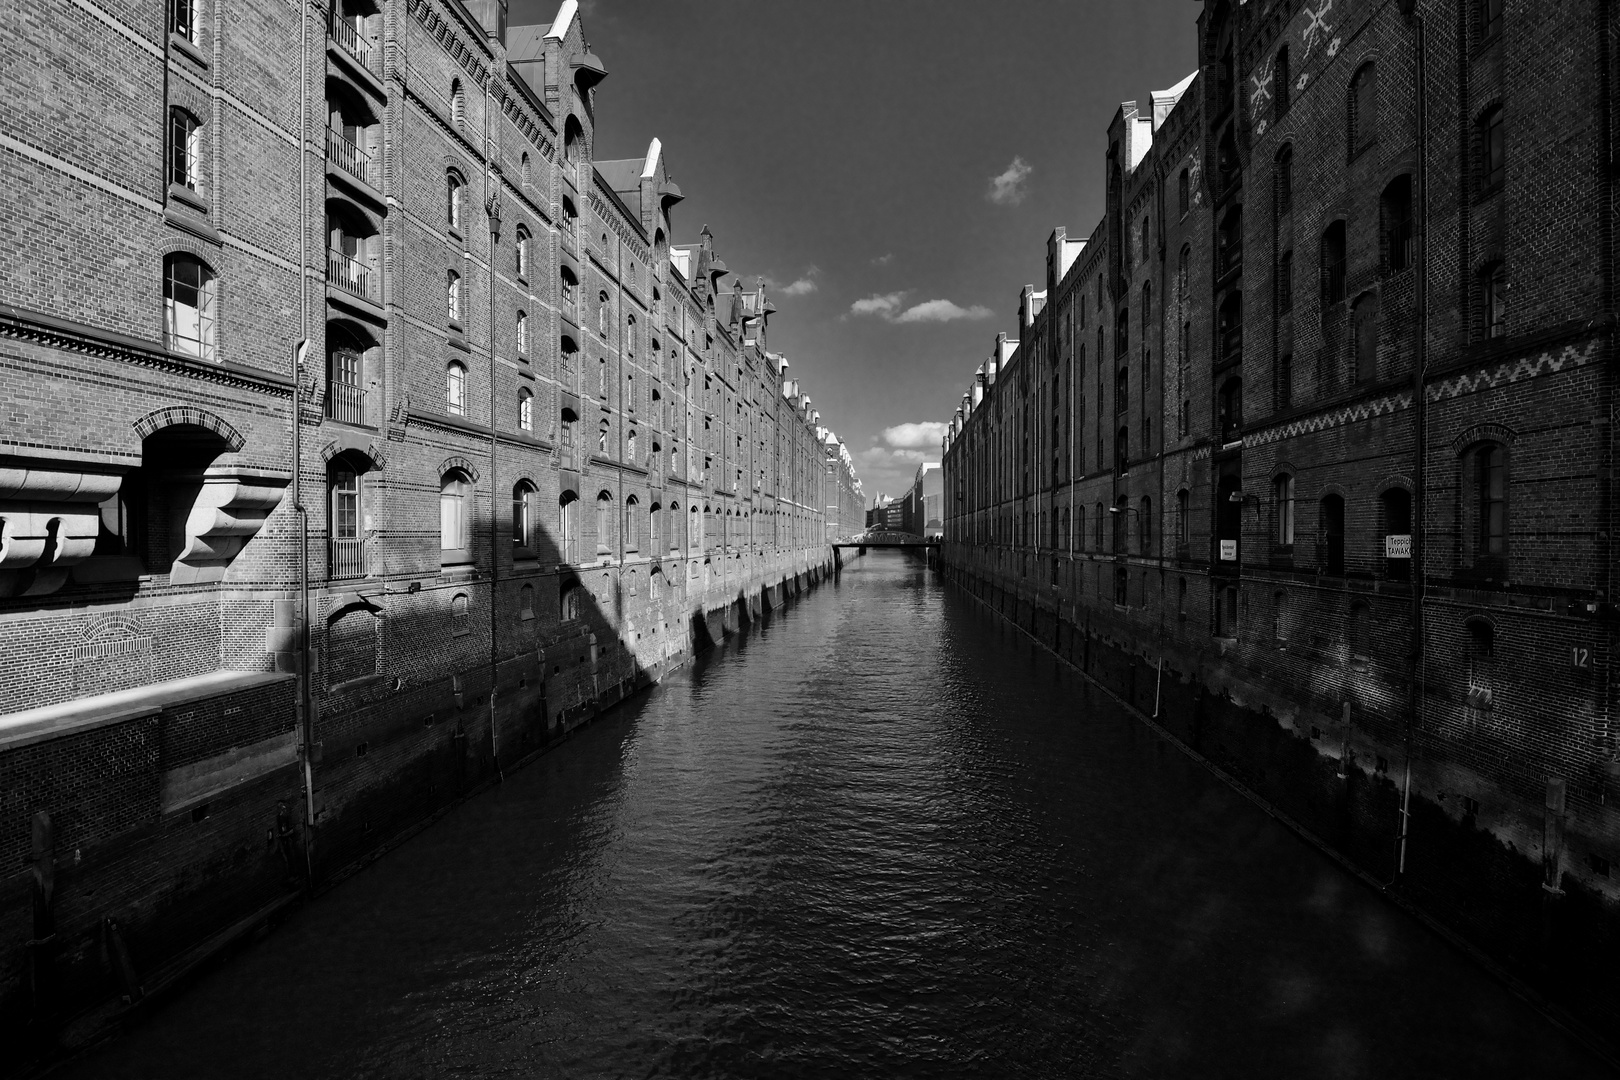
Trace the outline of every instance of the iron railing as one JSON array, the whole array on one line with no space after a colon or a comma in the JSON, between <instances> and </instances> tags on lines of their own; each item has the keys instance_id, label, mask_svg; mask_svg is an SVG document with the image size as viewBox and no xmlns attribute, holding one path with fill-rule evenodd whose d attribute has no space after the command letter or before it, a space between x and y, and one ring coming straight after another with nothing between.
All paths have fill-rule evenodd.
<instances>
[{"instance_id":1,"label":"iron railing","mask_svg":"<svg viewBox=\"0 0 1620 1080\"><path fill-rule=\"evenodd\" d=\"M336 249L328 249L328 279L330 283L358 296L369 299L373 297L370 267Z\"/></svg>"},{"instance_id":2,"label":"iron railing","mask_svg":"<svg viewBox=\"0 0 1620 1080\"><path fill-rule=\"evenodd\" d=\"M328 128L326 132L326 148L327 158L345 172L354 177L368 183L371 179L370 166L370 155L335 129Z\"/></svg>"},{"instance_id":3,"label":"iron railing","mask_svg":"<svg viewBox=\"0 0 1620 1080\"><path fill-rule=\"evenodd\" d=\"M330 19L330 34L335 41L367 69L376 72L376 51L371 41L361 35L355 25L340 18Z\"/></svg>"},{"instance_id":4,"label":"iron railing","mask_svg":"<svg viewBox=\"0 0 1620 1080\"><path fill-rule=\"evenodd\" d=\"M328 387L326 405L326 415L330 418L344 423L361 424L365 423L365 390L360 386L333 380Z\"/></svg>"}]
</instances>

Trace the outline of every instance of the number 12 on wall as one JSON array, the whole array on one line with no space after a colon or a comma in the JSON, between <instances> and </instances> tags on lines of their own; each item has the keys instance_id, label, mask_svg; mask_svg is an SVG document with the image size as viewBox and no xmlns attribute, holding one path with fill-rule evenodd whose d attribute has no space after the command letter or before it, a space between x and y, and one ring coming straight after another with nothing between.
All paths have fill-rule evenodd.
<instances>
[{"instance_id":1,"label":"number 12 on wall","mask_svg":"<svg viewBox=\"0 0 1620 1080\"><path fill-rule=\"evenodd\" d=\"M1581 646L1572 646L1572 664L1575 669L1590 670L1592 666L1592 653L1590 648Z\"/></svg>"}]
</instances>

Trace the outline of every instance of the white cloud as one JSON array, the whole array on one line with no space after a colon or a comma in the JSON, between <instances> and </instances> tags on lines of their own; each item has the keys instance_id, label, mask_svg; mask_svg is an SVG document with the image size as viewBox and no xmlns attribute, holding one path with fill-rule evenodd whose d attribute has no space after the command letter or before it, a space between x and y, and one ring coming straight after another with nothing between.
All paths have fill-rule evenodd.
<instances>
[{"instance_id":1,"label":"white cloud","mask_svg":"<svg viewBox=\"0 0 1620 1080\"><path fill-rule=\"evenodd\" d=\"M820 277L821 269L813 264L798 279L786 284L768 276L763 279L766 285L771 291L787 296L799 296L815 292L819 289L815 278Z\"/></svg>"},{"instance_id":2,"label":"white cloud","mask_svg":"<svg viewBox=\"0 0 1620 1080\"><path fill-rule=\"evenodd\" d=\"M871 265L878 266L885 266L891 263L894 259L895 255L891 252L871 259Z\"/></svg>"},{"instance_id":3,"label":"white cloud","mask_svg":"<svg viewBox=\"0 0 1620 1080\"><path fill-rule=\"evenodd\" d=\"M964 308L946 299L935 299L913 306L895 317L893 321L900 323L935 322L947 322L961 320L979 320L988 318L994 313L982 304Z\"/></svg>"},{"instance_id":4,"label":"white cloud","mask_svg":"<svg viewBox=\"0 0 1620 1080\"><path fill-rule=\"evenodd\" d=\"M874 446L862 450L854 455L858 463L869 468L882 468L886 466L902 466L918 464L928 459L928 454L925 450L906 448L892 449L880 446Z\"/></svg>"},{"instance_id":5,"label":"white cloud","mask_svg":"<svg viewBox=\"0 0 1620 1080\"><path fill-rule=\"evenodd\" d=\"M991 317L993 311L979 304L965 308L947 299L934 299L908 307L904 307L905 291L875 295L852 303L849 315L874 315L892 323L914 323L947 322L962 320L979 320Z\"/></svg>"},{"instance_id":6,"label":"white cloud","mask_svg":"<svg viewBox=\"0 0 1620 1080\"><path fill-rule=\"evenodd\" d=\"M938 447L946 432L948 425L943 422L931 422L908 422L884 429L881 437L890 447L901 448L920 448L933 449Z\"/></svg>"},{"instance_id":7,"label":"white cloud","mask_svg":"<svg viewBox=\"0 0 1620 1080\"><path fill-rule=\"evenodd\" d=\"M875 294L868 298L855 301L851 306L850 313L857 315L879 315L890 319L900 308L904 297L904 291L881 295Z\"/></svg>"},{"instance_id":8,"label":"white cloud","mask_svg":"<svg viewBox=\"0 0 1620 1080\"><path fill-rule=\"evenodd\" d=\"M1015 205L1022 202L1026 195L1026 182L1034 168L1020 156L1015 156L1006 170L990 179L986 197L991 202L1000 205Z\"/></svg>"}]
</instances>

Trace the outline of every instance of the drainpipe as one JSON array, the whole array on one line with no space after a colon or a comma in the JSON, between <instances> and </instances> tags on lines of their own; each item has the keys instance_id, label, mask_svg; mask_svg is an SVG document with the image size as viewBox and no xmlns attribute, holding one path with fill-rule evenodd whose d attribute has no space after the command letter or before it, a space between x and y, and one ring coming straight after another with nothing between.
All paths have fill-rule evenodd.
<instances>
[{"instance_id":1,"label":"drainpipe","mask_svg":"<svg viewBox=\"0 0 1620 1080\"><path fill-rule=\"evenodd\" d=\"M295 631L297 642L295 720L299 729L300 754L306 806L304 848L306 863L305 890L313 886L313 848L316 819L313 791L313 712L310 688L309 609L309 514L303 499L301 479L301 383L306 363L310 333L309 288L308 276L309 190L308 172L310 103L309 78L309 8L301 7L301 97L299 147L299 248L300 338L293 353L292 432L292 505L299 518L299 600Z\"/></svg>"},{"instance_id":2,"label":"drainpipe","mask_svg":"<svg viewBox=\"0 0 1620 1080\"><path fill-rule=\"evenodd\" d=\"M1395 880L1405 875L1410 820L1413 747L1416 726L1421 722L1426 664L1423 629L1426 417L1425 384L1427 313L1427 210L1426 163L1427 143L1425 29L1422 16L1415 12L1415 3L1409 17L1415 29L1417 138L1417 183L1414 245L1415 249L1417 329L1413 376L1414 457L1411 558L1412 599L1411 608L1411 649L1410 702L1404 734L1404 772Z\"/></svg>"},{"instance_id":3,"label":"drainpipe","mask_svg":"<svg viewBox=\"0 0 1620 1080\"><path fill-rule=\"evenodd\" d=\"M496 378L496 250L499 237L500 220L491 121L495 72L504 61L498 50L493 57L485 83L483 150L485 161L485 192L489 229L488 274L489 288L487 349L489 360L488 390L489 410L490 530L491 539L489 617L489 667L490 671L489 706L490 740L492 760L499 780L504 783L504 772L499 761L497 728L498 660L498 585L501 548L498 515L497 429L498 403L495 390Z\"/></svg>"}]
</instances>

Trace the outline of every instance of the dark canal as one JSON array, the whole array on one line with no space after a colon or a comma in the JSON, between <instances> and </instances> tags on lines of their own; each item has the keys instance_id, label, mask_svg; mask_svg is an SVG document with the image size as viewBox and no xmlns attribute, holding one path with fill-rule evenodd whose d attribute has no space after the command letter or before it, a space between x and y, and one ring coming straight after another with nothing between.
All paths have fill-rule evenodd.
<instances>
[{"instance_id":1,"label":"dark canal","mask_svg":"<svg viewBox=\"0 0 1620 1080\"><path fill-rule=\"evenodd\" d=\"M831 583L463 806L191 986L129 1035L65 1070L72 1077L206 1078L689 1077L1562 1077L1610 1075L1580 1047L1448 947L1120 711L1077 676L906 556L885 551L859 560Z\"/></svg>"}]
</instances>

